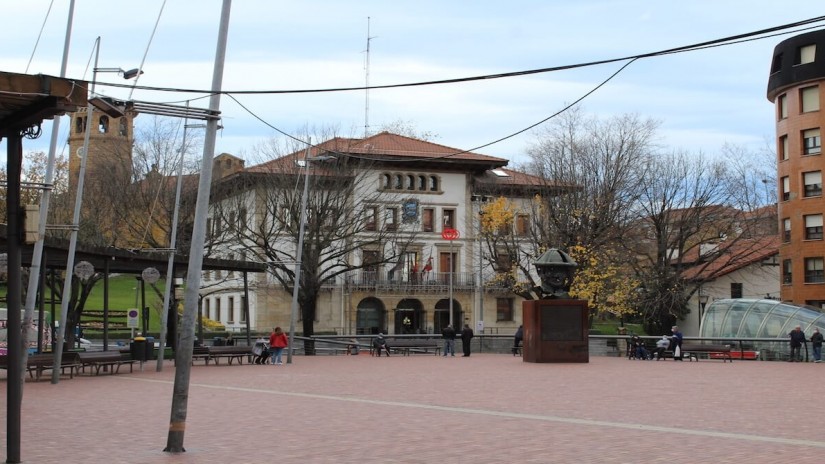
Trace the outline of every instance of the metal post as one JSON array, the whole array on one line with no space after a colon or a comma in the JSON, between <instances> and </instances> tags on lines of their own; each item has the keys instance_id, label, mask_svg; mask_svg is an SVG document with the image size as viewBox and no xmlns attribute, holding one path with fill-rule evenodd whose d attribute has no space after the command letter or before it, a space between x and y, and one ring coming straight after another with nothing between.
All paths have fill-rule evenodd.
<instances>
[{"instance_id":1,"label":"metal post","mask_svg":"<svg viewBox=\"0 0 825 464\"><path fill-rule=\"evenodd\" d=\"M161 321L161 327L159 337L159 346L156 370L158 372L162 371L164 359L165 347L165 342L167 334L167 325L169 317L171 300L171 294L175 277L174 276L174 260L176 252L176 240L180 198L182 187L182 179L183 163L186 149L188 125L186 123L187 119L184 119L184 126L178 170L177 176L175 201L171 226L169 252L167 263L167 267L163 307ZM187 102L187 109L190 103Z\"/></svg>"},{"instance_id":2,"label":"metal post","mask_svg":"<svg viewBox=\"0 0 825 464\"><path fill-rule=\"evenodd\" d=\"M453 240L450 240L449 268L449 324L455 329L453 318L453 279L454 263L453 244Z\"/></svg>"},{"instance_id":3,"label":"metal post","mask_svg":"<svg viewBox=\"0 0 825 464\"><path fill-rule=\"evenodd\" d=\"M54 352L54 361L53 365L51 383L56 385L59 380L66 324L68 313L68 306L71 300L72 281L82 200L85 175L88 157L88 151L91 128L93 124L92 118L94 109L92 103L88 103L87 108L83 150L77 183L77 187L70 238L63 292L61 300L61 323L58 330L56 345ZM94 95L100 45L100 36L95 39L95 57L92 80L90 86L90 95Z\"/></svg>"},{"instance_id":4,"label":"metal post","mask_svg":"<svg viewBox=\"0 0 825 464\"><path fill-rule=\"evenodd\" d=\"M18 130L12 135L7 136L7 163L8 167L7 186L7 222L8 226L7 269L9 275L7 291L8 323L8 375L7 404L7 463L20 463L22 396L25 371L22 363L25 358L21 329L22 287L20 272L22 257L21 243L22 231L20 204L20 179L23 153L21 137Z\"/></svg>"},{"instance_id":5,"label":"metal post","mask_svg":"<svg viewBox=\"0 0 825 464\"><path fill-rule=\"evenodd\" d=\"M311 138L307 144L304 161L305 162L304 171L305 178L303 192L301 202L301 211L296 254L296 261L294 271L294 279L292 301L290 315L289 340L289 345L287 355L287 364L291 364L293 355L296 318L298 307L298 298L302 265L302 256L306 217L309 177L309 157L311 146Z\"/></svg>"},{"instance_id":6,"label":"metal post","mask_svg":"<svg viewBox=\"0 0 825 464\"><path fill-rule=\"evenodd\" d=\"M190 249L190 258L188 266L185 293L185 306L176 359L177 365L173 390L173 395L167 441L167 445L164 451L178 453L185 451L183 444L186 424L189 384L191 372L191 362L194 345L194 334L195 320L198 310L206 224L212 175L213 160L218 122L216 118L208 119L203 152ZM209 106L214 115L219 110L231 5L231 0L223 0L212 82L212 93Z\"/></svg>"}]
</instances>

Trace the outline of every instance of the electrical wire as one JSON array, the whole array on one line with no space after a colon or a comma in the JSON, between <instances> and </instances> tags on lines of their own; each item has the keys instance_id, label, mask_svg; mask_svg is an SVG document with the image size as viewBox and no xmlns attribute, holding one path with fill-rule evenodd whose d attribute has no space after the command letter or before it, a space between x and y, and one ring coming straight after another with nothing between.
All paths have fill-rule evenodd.
<instances>
[{"instance_id":1,"label":"electrical wire","mask_svg":"<svg viewBox=\"0 0 825 464\"><path fill-rule=\"evenodd\" d=\"M166 4L166 0L164 0L162 4L157 18L148 42L141 62L138 68L138 72L135 78L134 83L130 91L128 99L131 100L133 93L142 73L142 70L144 65L151 45L161 18L164 9Z\"/></svg>"},{"instance_id":2,"label":"electrical wire","mask_svg":"<svg viewBox=\"0 0 825 464\"><path fill-rule=\"evenodd\" d=\"M27 75L32 61L37 49L44 30L46 24L50 14L50 12L54 3L54 0L51 0L50 4L47 10L45 17L34 46L33 50L26 67L24 73Z\"/></svg>"},{"instance_id":3,"label":"electrical wire","mask_svg":"<svg viewBox=\"0 0 825 464\"><path fill-rule=\"evenodd\" d=\"M786 30L825 21L825 15L805 20L718 39L662 50L617 58L612 58L574 64L468 77L386 85L309 89L273 90L229 90L221 91L222 94L288 94L321 93L412 87L449 84L514 77L554 72L638 59L686 52L762 39L779 35L784 35L822 27L817 25L802 29ZM139 86L134 88L152 91L188 93L212 93L212 91L197 89ZM128 84L110 83L99 83L98 85L124 88L133 86Z\"/></svg>"}]
</instances>

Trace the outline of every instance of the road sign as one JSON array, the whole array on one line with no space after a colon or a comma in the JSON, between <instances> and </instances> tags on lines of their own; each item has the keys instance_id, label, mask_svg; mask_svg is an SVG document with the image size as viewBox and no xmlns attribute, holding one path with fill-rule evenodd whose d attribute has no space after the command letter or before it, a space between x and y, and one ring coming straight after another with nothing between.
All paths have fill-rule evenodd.
<instances>
[{"instance_id":1,"label":"road sign","mask_svg":"<svg viewBox=\"0 0 825 464\"><path fill-rule=\"evenodd\" d=\"M451 241L459 238L460 234L458 230L451 228L444 228L442 232L442 237L443 239Z\"/></svg>"},{"instance_id":2,"label":"road sign","mask_svg":"<svg viewBox=\"0 0 825 464\"><path fill-rule=\"evenodd\" d=\"M139 328L139 312L137 308L129 308L127 314L127 328Z\"/></svg>"}]
</instances>

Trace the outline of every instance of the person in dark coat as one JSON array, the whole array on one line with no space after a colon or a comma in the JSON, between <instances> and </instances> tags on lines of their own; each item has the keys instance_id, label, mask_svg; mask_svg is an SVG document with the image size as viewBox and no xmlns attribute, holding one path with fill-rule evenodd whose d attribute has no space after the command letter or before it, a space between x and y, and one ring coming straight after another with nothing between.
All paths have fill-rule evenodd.
<instances>
[{"instance_id":1,"label":"person in dark coat","mask_svg":"<svg viewBox=\"0 0 825 464\"><path fill-rule=\"evenodd\" d=\"M818 328L814 328L814 332L810 338L812 344L814 361L816 363L821 363L821 356L823 340L823 336L820 332Z\"/></svg>"},{"instance_id":2,"label":"person in dark coat","mask_svg":"<svg viewBox=\"0 0 825 464\"><path fill-rule=\"evenodd\" d=\"M678 326L673 326L672 329L671 345L671 349L674 354L674 361L682 361L683 359L682 348L683 334L679 331ZM677 357L677 347L679 353Z\"/></svg>"},{"instance_id":3,"label":"person in dark coat","mask_svg":"<svg viewBox=\"0 0 825 464\"><path fill-rule=\"evenodd\" d=\"M523 340L523 325L520 325L517 330L514 337L514 343L512 351L514 356L517 356L519 351L520 346Z\"/></svg>"},{"instance_id":4,"label":"person in dark coat","mask_svg":"<svg viewBox=\"0 0 825 464\"><path fill-rule=\"evenodd\" d=\"M377 337L373 341L373 345L375 354L380 357L383 350L388 358L390 354L389 348L387 342L382 333L379 333Z\"/></svg>"},{"instance_id":5,"label":"person in dark coat","mask_svg":"<svg viewBox=\"0 0 825 464\"><path fill-rule=\"evenodd\" d=\"M797 325L789 334L790 340L790 357L789 362L801 362L801 347L806 342L804 333L801 329L801 326Z\"/></svg>"},{"instance_id":6,"label":"person in dark coat","mask_svg":"<svg viewBox=\"0 0 825 464\"><path fill-rule=\"evenodd\" d=\"M474 331L470 328L468 324L464 324L461 334L463 353L463 357L469 357L471 353L471 341L474 336Z\"/></svg>"},{"instance_id":7,"label":"person in dark coat","mask_svg":"<svg viewBox=\"0 0 825 464\"><path fill-rule=\"evenodd\" d=\"M456 333L452 325L447 325L442 331L442 336L444 340L443 356L446 357L449 353L451 356L455 356L455 343Z\"/></svg>"}]
</instances>

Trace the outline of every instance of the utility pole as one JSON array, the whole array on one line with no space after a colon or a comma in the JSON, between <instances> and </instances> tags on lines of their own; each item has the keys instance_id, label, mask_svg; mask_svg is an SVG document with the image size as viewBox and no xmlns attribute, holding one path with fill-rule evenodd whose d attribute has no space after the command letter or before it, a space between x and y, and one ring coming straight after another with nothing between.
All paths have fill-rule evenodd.
<instances>
[{"instance_id":1,"label":"utility pole","mask_svg":"<svg viewBox=\"0 0 825 464\"><path fill-rule=\"evenodd\" d=\"M195 212L185 292L184 312L180 334L180 338L176 353L176 367L170 422L166 447L163 451L175 453L186 452L183 445L186 423L192 355L194 346L195 326L199 303L199 294L205 237L216 135L218 127L218 118L209 118L207 122ZM219 110L231 5L231 0L223 0L213 74L212 91L209 108L216 115Z\"/></svg>"}]
</instances>

